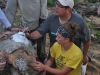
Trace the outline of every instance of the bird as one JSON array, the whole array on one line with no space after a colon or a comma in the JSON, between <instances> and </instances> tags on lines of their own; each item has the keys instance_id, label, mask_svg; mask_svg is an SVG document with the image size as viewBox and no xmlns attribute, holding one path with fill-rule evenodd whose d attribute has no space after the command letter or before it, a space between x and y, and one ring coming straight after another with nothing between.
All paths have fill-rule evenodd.
<instances>
[{"instance_id":1,"label":"bird","mask_svg":"<svg viewBox=\"0 0 100 75\"><path fill-rule=\"evenodd\" d=\"M19 32L13 35L12 36L12 40L16 42L21 42L25 44L26 45L30 44L31 42L25 37L25 33L23 32Z\"/></svg>"}]
</instances>

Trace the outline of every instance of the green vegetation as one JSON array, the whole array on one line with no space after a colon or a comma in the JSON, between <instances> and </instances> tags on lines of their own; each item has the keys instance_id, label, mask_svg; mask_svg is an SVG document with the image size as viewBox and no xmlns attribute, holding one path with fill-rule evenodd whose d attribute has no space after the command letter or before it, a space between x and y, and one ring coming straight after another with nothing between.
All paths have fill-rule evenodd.
<instances>
[{"instance_id":1,"label":"green vegetation","mask_svg":"<svg viewBox=\"0 0 100 75\"><path fill-rule=\"evenodd\" d=\"M78 2L80 0L74 0L74 2Z\"/></svg>"},{"instance_id":2,"label":"green vegetation","mask_svg":"<svg viewBox=\"0 0 100 75\"><path fill-rule=\"evenodd\" d=\"M14 27L19 27L22 21L22 19L19 15L19 17L16 17L13 24Z\"/></svg>"},{"instance_id":3,"label":"green vegetation","mask_svg":"<svg viewBox=\"0 0 100 75\"><path fill-rule=\"evenodd\" d=\"M87 22L88 27L91 29L95 29L97 27L92 25L91 26L91 22Z\"/></svg>"},{"instance_id":4,"label":"green vegetation","mask_svg":"<svg viewBox=\"0 0 100 75\"><path fill-rule=\"evenodd\" d=\"M47 0L47 3L48 7L53 6L57 0Z\"/></svg>"},{"instance_id":5,"label":"green vegetation","mask_svg":"<svg viewBox=\"0 0 100 75\"><path fill-rule=\"evenodd\" d=\"M96 33L93 33L91 32L92 35L94 35L94 39L95 39L99 40L100 38L100 30L96 29L96 26L90 24L92 23L88 22L87 23L87 24L91 31L92 28L95 32Z\"/></svg>"},{"instance_id":6,"label":"green vegetation","mask_svg":"<svg viewBox=\"0 0 100 75\"><path fill-rule=\"evenodd\" d=\"M88 0L88 2L93 3L97 2L97 0Z\"/></svg>"},{"instance_id":7,"label":"green vegetation","mask_svg":"<svg viewBox=\"0 0 100 75\"><path fill-rule=\"evenodd\" d=\"M47 6L50 7L54 5L56 1L59 1L57 0L47 0ZM74 0L74 2L78 2L80 0Z\"/></svg>"},{"instance_id":8,"label":"green vegetation","mask_svg":"<svg viewBox=\"0 0 100 75\"><path fill-rule=\"evenodd\" d=\"M97 40L100 40L100 30L96 30L96 34L95 35Z\"/></svg>"}]
</instances>

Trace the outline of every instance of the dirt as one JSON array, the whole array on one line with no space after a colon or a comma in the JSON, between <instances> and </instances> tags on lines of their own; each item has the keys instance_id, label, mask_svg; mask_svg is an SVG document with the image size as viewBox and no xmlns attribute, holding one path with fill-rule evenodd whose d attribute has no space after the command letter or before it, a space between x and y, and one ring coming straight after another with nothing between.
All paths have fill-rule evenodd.
<instances>
[{"instance_id":1,"label":"dirt","mask_svg":"<svg viewBox=\"0 0 100 75\"><path fill-rule=\"evenodd\" d=\"M87 75L100 75L100 50L99 52L100 48L100 43L99 45L96 41L92 41L90 46L88 54L91 58L91 62L88 63L87 70Z\"/></svg>"},{"instance_id":2,"label":"dirt","mask_svg":"<svg viewBox=\"0 0 100 75\"><path fill-rule=\"evenodd\" d=\"M87 68L86 75L100 75L100 43L98 43L98 39L97 41L93 36L93 39L92 39L88 53L89 57L91 57L91 62L88 62ZM75 8L78 13L83 16L83 18L87 21L85 22L90 22L92 26L100 27L100 16L99 16L96 14L97 10L97 8L96 3L92 3L91 5L91 3L89 4L83 3L85 4L80 3L75 5L77 6ZM16 15L15 20L15 21L13 25L16 26L16 25L20 25L21 20L19 20L19 18L22 19L20 17L21 15L19 11L19 9ZM49 46L49 38L47 33L46 44L46 51L48 54ZM52 7L48 8L49 15L50 14L55 11L53 10L56 8L53 7ZM95 30L91 29L91 28L90 26L91 34L95 35ZM6 74L3 75L9 75L7 72ZM93 8L94 6L95 4L95 8ZM0 74L1 75L2 75L4 74ZM92 10L91 8L92 6Z\"/></svg>"}]
</instances>

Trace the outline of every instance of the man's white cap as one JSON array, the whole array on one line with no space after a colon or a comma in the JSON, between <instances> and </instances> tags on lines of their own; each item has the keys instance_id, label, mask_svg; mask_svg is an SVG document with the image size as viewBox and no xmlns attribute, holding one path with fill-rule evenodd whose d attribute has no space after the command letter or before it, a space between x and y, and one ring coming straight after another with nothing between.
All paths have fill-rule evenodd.
<instances>
[{"instance_id":1,"label":"man's white cap","mask_svg":"<svg viewBox=\"0 0 100 75\"><path fill-rule=\"evenodd\" d=\"M58 0L61 4L61 5L66 6L70 6L68 7L73 8L74 4L74 1L72 0Z\"/></svg>"}]
</instances>

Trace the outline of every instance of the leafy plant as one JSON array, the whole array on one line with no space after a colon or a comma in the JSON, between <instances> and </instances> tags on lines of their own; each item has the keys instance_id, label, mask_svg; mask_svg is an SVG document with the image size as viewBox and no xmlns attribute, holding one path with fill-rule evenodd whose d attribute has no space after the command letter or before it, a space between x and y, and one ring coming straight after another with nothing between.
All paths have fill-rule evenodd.
<instances>
[{"instance_id":1,"label":"leafy plant","mask_svg":"<svg viewBox=\"0 0 100 75\"><path fill-rule=\"evenodd\" d=\"M98 30L96 30L96 35L95 33L96 39L100 39L100 31Z\"/></svg>"},{"instance_id":2,"label":"leafy plant","mask_svg":"<svg viewBox=\"0 0 100 75\"><path fill-rule=\"evenodd\" d=\"M97 0L88 0L88 2L93 3L97 2Z\"/></svg>"},{"instance_id":3,"label":"leafy plant","mask_svg":"<svg viewBox=\"0 0 100 75\"><path fill-rule=\"evenodd\" d=\"M74 0L74 2L78 2L78 0Z\"/></svg>"},{"instance_id":4,"label":"leafy plant","mask_svg":"<svg viewBox=\"0 0 100 75\"><path fill-rule=\"evenodd\" d=\"M15 20L13 24L14 27L18 27L22 21L22 18L21 17L17 17L16 19L15 17Z\"/></svg>"},{"instance_id":5,"label":"leafy plant","mask_svg":"<svg viewBox=\"0 0 100 75\"><path fill-rule=\"evenodd\" d=\"M90 34L93 34L95 38L95 39L99 40L97 39L100 39L100 30L95 30L95 31L94 35L93 33ZM91 23L89 22L87 22L88 27L91 29L96 29L96 26L91 25Z\"/></svg>"},{"instance_id":6,"label":"leafy plant","mask_svg":"<svg viewBox=\"0 0 100 75\"><path fill-rule=\"evenodd\" d=\"M47 0L47 5L49 6L53 6L54 5L56 1L59 1L57 0Z\"/></svg>"},{"instance_id":7,"label":"leafy plant","mask_svg":"<svg viewBox=\"0 0 100 75\"><path fill-rule=\"evenodd\" d=\"M54 5L56 1L59 1L57 0L47 0L47 6L50 7ZM80 0L74 0L74 2L78 2Z\"/></svg>"},{"instance_id":8,"label":"leafy plant","mask_svg":"<svg viewBox=\"0 0 100 75\"><path fill-rule=\"evenodd\" d=\"M87 22L88 27L94 29L97 27L92 25L91 26L91 22Z\"/></svg>"}]
</instances>

